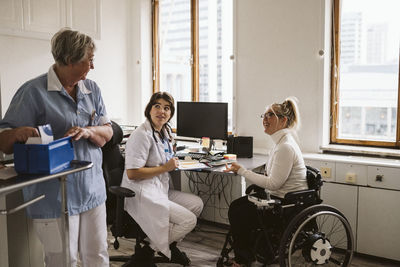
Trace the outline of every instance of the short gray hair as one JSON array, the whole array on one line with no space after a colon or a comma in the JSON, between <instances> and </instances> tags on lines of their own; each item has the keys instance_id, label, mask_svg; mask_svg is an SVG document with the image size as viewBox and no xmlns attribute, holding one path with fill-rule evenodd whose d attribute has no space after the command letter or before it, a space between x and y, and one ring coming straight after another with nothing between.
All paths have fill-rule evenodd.
<instances>
[{"instance_id":1,"label":"short gray hair","mask_svg":"<svg viewBox=\"0 0 400 267\"><path fill-rule=\"evenodd\" d=\"M95 46L94 42L91 37L82 33L73 30L69 28L62 28L52 37L51 42L51 51L54 59L57 64L61 65L65 65L77 63L84 59L88 52L95 50Z\"/></svg>"}]
</instances>

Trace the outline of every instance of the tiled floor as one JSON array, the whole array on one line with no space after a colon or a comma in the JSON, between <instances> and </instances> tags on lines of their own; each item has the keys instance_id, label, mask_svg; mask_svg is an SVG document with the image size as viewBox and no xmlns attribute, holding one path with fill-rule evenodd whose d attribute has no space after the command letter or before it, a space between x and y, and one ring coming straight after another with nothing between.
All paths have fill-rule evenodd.
<instances>
[{"instance_id":1,"label":"tiled floor","mask_svg":"<svg viewBox=\"0 0 400 267\"><path fill-rule=\"evenodd\" d=\"M213 226L201 224L196 229L196 230L191 233L178 245L181 250L186 252L192 262L191 266L196 267L206 267L215 266L225 239L225 234L228 230ZM400 262L395 262L377 258L367 257L361 257L360 255L356 255L351 263L351 267L400 267ZM119 239L120 244L120 248L117 250L114 249L112 243L114 239L109 232L109 239L110 247L109 252L110 256L117 255L129 255L132 253L135 242L133 240ZM165 264L156 264L160 267L175 267L180 265L163 263ZM111 262L110 266L115 267L120 266L124 263L115 262ZM271 265L275 267L279 265Z\"/></svg>"}]
</instances>

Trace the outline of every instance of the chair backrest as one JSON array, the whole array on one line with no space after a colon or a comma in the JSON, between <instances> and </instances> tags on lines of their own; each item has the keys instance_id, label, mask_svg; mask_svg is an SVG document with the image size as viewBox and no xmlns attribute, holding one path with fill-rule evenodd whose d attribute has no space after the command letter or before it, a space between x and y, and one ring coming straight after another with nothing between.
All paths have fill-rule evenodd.
<instances>
[{"instance_id":1,"label":"chair backrest","mask_svg":"<svg viewBox=\"0 0 400 267\"><path fill-rule=\"evenodd\" d=\"M121 128L117 123L112 121L113 137L102 147L103 157L103 163L102 165L103 173L106 185L107 199L106 203L107 215L107 223L110 224L114 221L115 218L116 196L109 192L108 188L112 186L120 186L124 170L124 157L123 157L119 146L123 138L123 132Z\"/></svg>"},{"instance_id":2,"label":"chair backrest","mask_svg":"<svg viewBox=\"0 0 400 267\"><path fill-rule=\"evenodd\" d=\"M295 204L294 212L291 213L294 214L309 206L322 203L322 199L320 197L320 189L323 184L322 178L320 172L316 169L310 166L306 166L307 171L306 172L306 176L308 187L308 189L298 191L290 192L286 194L283 200L283 205L291 204Z\"/></svg>"},{"instance_id":3,"label":"chair backrest","mask_svg":"<svg viewBox=\"0 0 400 267\"><path fill-rule=\"evenodd\" d=\"M323 184L322 178L319 170L316 169L310 166L306 166L307 170L306 176L307 180L308 187L309 189L313 189L317 191L319 191L321 187Z\"/></svg>"}]
</instances>

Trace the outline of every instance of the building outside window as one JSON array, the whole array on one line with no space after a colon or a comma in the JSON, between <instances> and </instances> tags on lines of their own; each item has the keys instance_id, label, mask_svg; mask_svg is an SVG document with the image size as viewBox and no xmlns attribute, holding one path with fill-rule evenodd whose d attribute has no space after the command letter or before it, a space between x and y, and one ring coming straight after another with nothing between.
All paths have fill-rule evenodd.
<instances>
[{"instance_id":1,"label":"building outside window","mask_svg":"<svg viewBox=\"0 0 400 267\"><path fill-rule=\"evenodd\" d=\"M233 63L231 59L233 52L233 9L231 0L155 0L153 16L155 16L153 28L153 43L155 57L154 68L154 90L169 91L177 101L227 102L229 110L228 125L232 130L232 104L233 82ZM172 122L173 127L175 126L176 118Z\"/></svg>"},{"instance_id":2,"label":"building outside window","mask_svg":"<svg viewBox=\"0 0 400 267\"><path fill-rule=\"evenodd\" d=\"M399 79L399 57L400 17L397 13L400 9L400 1L396 0L334 0L334 32L338 33L334 38L335 47L332 68L332 108L331 143L366 145L370 146L399 147Z\"/></svg>"}]
</instances>

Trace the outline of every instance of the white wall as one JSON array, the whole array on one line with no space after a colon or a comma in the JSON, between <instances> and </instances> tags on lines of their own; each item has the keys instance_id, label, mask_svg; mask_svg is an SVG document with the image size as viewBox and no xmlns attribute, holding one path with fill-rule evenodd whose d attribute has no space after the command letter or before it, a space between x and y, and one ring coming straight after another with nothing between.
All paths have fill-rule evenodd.
<instances>
[{"instance_id":1,"label":"white wall","mask_svg":"<svg viewBox=\"0 0 400 267\"><path fill-rule=\"evenodd\" d=\"M101 40L95 40L97 48L95 55L94 69L89 73L88 78L92 79L100 86L107 110L110 118L124 124L133 124L137 125L143 121L143 112L142 95L147 100L152 90L151 75L151 1L145 0L121 0L117 2L112 0L102 0L101 25ZM11 100L17 89L25 82L47 71L53 61L50 50L50 40L39 39L0 35L0 79L2 115L4 115ZM141 56L145 56L147 60L142 60Z\"/></svg>"},{"instance_id":2,"label":"white wall","mask_svg":"<svg viewBox=\"0 0 400 267\"><path fill-rule=\"evenodd\" d=\"M316 152L322 140L322 124L323 76L324 58L317 53L324 48L324 1L306 0L301 1L285 0L248 0L244 1L236 0L235 36L236 68L236 118L237 134L254 136L254 146L259 149L267 150L272 146L270 138L264 134L260 115L271 102L282 102L287 96L296 96L299 100L299 104L302 121L302 127L298 134L302 150Z\"/></svg>"},{"instance_id":3,"label":"white wall","mask_svg":"<svg viewBox=\"0 0 400 267\"><path fill-rule=\"evenodd\" d=\"M88 78L94 80L98 84L102 91L102 95L110 118L121 122L126 120L127 99L125 96L127 93L127 71L129 50L127 46L128 36L129 36L127 19L129 16L129 1L119 1L117 6L113 0L102 0L102 23L101 40L96 40L97 49L95 55L95 61L94 63L95 69L89 72Z\"/></svg>"},{"instance_id":4,"label":"white wall","mask_svg":"<svg viewBox=\"0 0 400 267\"><path fill-rule=\"evenodd\" d=\"M319 50L325 50L325 54L329 56L329 40L325 34L325 9L329 9L329 0L304 0L300 1L288 0L235 0L234 9L234 31L235 69L234 85L235 89L235 114L236 134L254 136L254 144L257 151L268 151L272 145L270 139L263 132L262 123L259 117L269 103L282 101L288 96L296 96L299 100L299 105L303 123L299 135L302 150L306 152L316 152L323 141L323 129L328 129L327 116L322 114L328 112L329 86L329 57L319 57ZM98 48L95 57L95 69L89 73L88 77L96 81L102 90L109 116L121 123L140 124L143 120L143 111L152 91L151 50L151 0L120 0L117 5L114 0L102 0L102 25L101 40L95 40ZM3 115L15 92L22 83L46 71L52 62L49 40L32 39L0 35L0 59L1 101Z\"/></svg>"},{"instance_id":5,"label":"white wall","mask_svg":"<svg viewBox=\"0 0 400 267\"><path fill-rule=\"evenodd\" d=\"M50 65L53 61L50 51L50 42L43 40L15 37L0 35L0 62L1 94L2 110L3 116L10 102L12 97L16 91L24 82L37 76L47 71Z\"/></svg>"},{"instance_id":6,"label":"white wall","mask_svg":"<svg viewBox=\"0 0 400 267\"><path fill-rule=\"evenodd\" d=\"M135 0L131 2L129 21L129 26L130 36L128 42L129 52L130 52L128 61L127 78L128 93L126 97L127 103L128 101L127 113L128 122L134 125L140 125L144 120L144 109L153 91L152 83L152 25L151 16L152 8L151 1L147 0Z\"/></svg>"}]
</instances>

